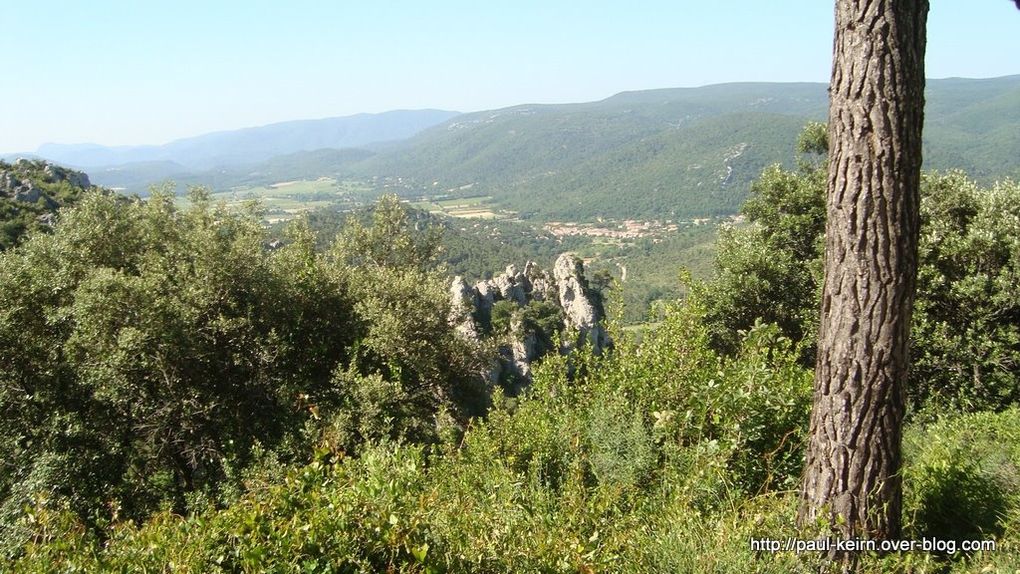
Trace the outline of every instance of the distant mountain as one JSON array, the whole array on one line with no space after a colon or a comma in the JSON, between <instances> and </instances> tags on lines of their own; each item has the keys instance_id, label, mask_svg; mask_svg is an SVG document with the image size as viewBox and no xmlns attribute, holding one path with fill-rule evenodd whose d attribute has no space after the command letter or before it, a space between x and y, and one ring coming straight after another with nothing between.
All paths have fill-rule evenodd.
<instances>
[{"instance_id":1,"label":"distant mountain","mask_svg":"<svg viewBox=\"0 0 1020 574\"><path fill-rule=\"evenodd\" d=\"M399 147L354 165L356 176L398 177L423 184L422 189L455 189L470 185L470 192L492 195L502 207L545 218L584 218L654 214L664 217L732 213L743 200L749 184L767 164L792 158L796 136L807 119L824 119L826 108L825 86L801 84L736 84L703 88L624 93L599 102L567 105L530 105L463 115L412 138Z\"/></svg>"},{"instance_id":2,"label":"distant mountain","mask_svg":"<svg viewBox=\"0 0 1020 574\"><path fill-rule=\"evenodd\" d=\"M217 132L178 140L162 145L109 147L93 144L44 144L34 155L69 165L90 168L139 164L143 171L161 164L169 168L173 163L191 171L256 163L276 156L325 148L354 148L376 143L405 139L425 129L457 116L457 112L437 110L400 110L376 114L365 114L325 119L292 121L230 131Z\"/></svg>"}]
</instances>

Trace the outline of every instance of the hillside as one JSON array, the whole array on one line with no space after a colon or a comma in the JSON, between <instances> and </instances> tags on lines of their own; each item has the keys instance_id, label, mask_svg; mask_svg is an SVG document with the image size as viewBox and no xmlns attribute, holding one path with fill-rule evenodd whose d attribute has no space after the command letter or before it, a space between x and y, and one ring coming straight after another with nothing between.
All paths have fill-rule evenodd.
<instances>
[{"instance_id":1,"label":"hillside","mask_svg":"<svg viewBox=\"0 0 1020 574\"><path fill-rule=\"evenodd\" d=\"M470 184L470 192L491 195L498 206L541 218L591 218L601 215L619 217L669 214L677 218L733 212L745 198L748 186L766 164L789 161L796 136L807 120L825 120L828 97L825 84L726 84L698 88L626 92L595 103L551 106L519 106L498 111L467 114L426 131L397 148L355 165L357 175L390 176L420 182L422 189L457 189ZM1018 174L1014 158L1020 155L1020 75L988 80L929 80L926 137L926 169L964 168L983 180Z\"/></svg>"},{"instance_id":2,"label":"hillside","mask_svg":"<svg viewBox=\"0 0 1020 574\"><path fill-rule=\"evenodd\" d=\"M1020 75L999 78L975 80L954 78L930 82L927 98L924 153L926 168L941 169L961 169L981 181L986 182L1007 177L1015 179L1020 177L1020 164L1016 161L1020 154Z\"/></svg>"}]
</instances>

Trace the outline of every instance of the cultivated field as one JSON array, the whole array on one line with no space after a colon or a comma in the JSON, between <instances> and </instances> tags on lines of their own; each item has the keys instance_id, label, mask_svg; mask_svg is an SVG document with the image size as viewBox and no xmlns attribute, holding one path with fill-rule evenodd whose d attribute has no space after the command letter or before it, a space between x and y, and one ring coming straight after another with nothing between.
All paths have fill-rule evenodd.
<instances>
[{"instance_id":1,"label":"cultivated field","mask_svg":"<svg viewBox=\"0 0 1020 574\"><path fill-rule=\"evenodd\" d=\"M349 181L338 181L333 178L320 178L315 180L300 180L279 182L264 186L250 187L238 187L226 191L214 192L212 196L213 202L222 202L230 206L239 206L253 200L258 201L266 211L266 219L269 224L291 219L302 213L333 205L355 205L362 195L371 190L362 183ZM185 206L188 202L187 197L181 197L177 200L180 206Z\"/></svg>"},{"instance_id":2,"label":"cultivated field","mask_svg":"<svg viewBox=\"0 0 1020 574\"><path fill-rule=\"evenodd\" d=\"M453 217L468 219L505 219L512 216L509 213L493 209L486 205L492 196L474 196L474 197L443 199L424 199L410 203L412 207L428 211L435 214L441 214Z\"/></svg>"}]
</instances>

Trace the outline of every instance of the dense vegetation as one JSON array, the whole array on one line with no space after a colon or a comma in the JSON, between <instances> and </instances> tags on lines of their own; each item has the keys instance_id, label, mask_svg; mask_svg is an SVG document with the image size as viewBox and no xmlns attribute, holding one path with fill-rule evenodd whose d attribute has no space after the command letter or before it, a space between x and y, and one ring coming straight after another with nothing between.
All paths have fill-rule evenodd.
<instances>
[{"instance_id":1,"label":"dense vegetation","mask_svg":"<svg viewBox=\"0 0 1020 574\"><path fill-rule=\"evenodd\" d=\"M914 410L929 409L931 416L946 409L971 411L1004 409L1020 400L1017 376L1020 363L1020 302L1016 283L1020 272L1020 185L1008 181L983 189L960 172L927 173L922 180L918 286L912 328L913 363L907 388ZM718 247L718 276L701 290L709 308L706 318L715 348L731 352L739 345L739 334L761 320L778 325L785 336L801 345L805 365L812 364L820 293L821 265L825 226L825 163L817 159L803 159L798 170L786 170L777 166L767 169L756 183L743 211L753 226L722 231ZM826 148L802 139L801 148L807 151Z\"/></svg>"},{"instance_id":2,"label":"dense vegetation","mask_svg":"<svg viewBox=\"0 0 1020 574\"><path fill-rule=\"evenodd\" d=\"M621 323L628 326L635 326L661 319L661 305L679 298L685 293L685 279L706 280L713 276L718 227L715 223L685 228L662 238L642 238L630 244L616 246L592 245L579 248L581 253L592 258L589 264L590 274L610 274L615 281Z\"/></svg>"},{"instance_id":3,"label":"dense vegetation","mask_svg":"<svg viewBox=\"0 0 1020 574\"><path fill-rule=\"evenodd\" d=\"M442 228L441 245L436 257L450 276L463 276L470 284L500 274L510 263L522 267L528 261L533 261L544 269L550 269L557 256L565 252L575 252L586 259L589 275L608 274L617 280L623 321L627 325L636 325L648 321L658 303L676 299L683 290L679 270L684 267L695 279L707 279L712 275L717 229L715 224L692 226L659 236L612 242L596 242L590 237L579 235L558 237L529 223L510 220L478 220L443 217L406 207L409 217L416 227ZM305 217L315 234L317 247L325 250L353 215L367 222L371 210L366 208L353 214L332 208L325 208L308 213ZM283 238L286 224L280 223L271 228L271 236Z\"/></svg>"},{"instance_id":4,"label":"dense vegetation","mask_svg":"<svg viewBox=\"0 0 1020 574\"><path fill-rule=\"evenodd\" d=\"M38 234L0 259L0 549L13 571L354 572L556 572L813 571L818 555L754 551L748 539L810 536L792 527L810 397L811 309L817 289L820 159L805 158L801 168L766 168L745 211L752 224L727 232L718 257L718 280L693 287L685 300L665 306L661 324L637 340L610 323L616 345L598 357L583 348L566 358L552 353L536 369L532 386L512 399L484 381L495 348L458 337L449 325L448 276L437 270L440 234L391 197L322 246L308 224L294 223L278 248L254 204L241 213L212 204L200 189L183 212L163 190L145 202L92 194L63 215L52 234ZM954 173L929 176L926 182L922 287L915 324L916 369L927 374L911 386L916 415L907 431L904 478L906 536L996 540L996 552L868 556L863 567L872 571L1008 571L1020 568L1020 423L1016 324L1020 186L1006 182L987 190ZM543 323L549 315L536 307L531 320Z\"/></svg>"},{"instance_id":5,"label":"dense vegetation","mask_svg":"<svg viewBox=\"0 0 1020 574\"><path fill-rule=\"evenodd\" d=\"M533 260L544 268L550 268L556 257L563 252L582 249L591 242L583 237L557 237L532 225L508 220L478 220L443 217L405 206L407 216L414 227L438 229L442 231L436 257L450 275L459 275L472 282L498 274L509 264L523 265L527 260ZM316 237L317 246L325 250L343 229L352 216L364 222L369 221L372 209L368 208L352 213L326 208L308 213L305 218ZM285 225L277 225L271 232L282 237Z\"/></svg>"},{"instance_id":6,"label":"dense vegetation","mask_svg":"<svg viewBox=\"0 0 1020 574\"><path fill-rule=\"evenodd\" d=\"M427 269L433 245L402 241L407 222L400 210L381 210L371 232L353 224L331 252L317 256L310 231L296 227L286 248L268 251L258 211L235 214L210 205L198 191L188 212L177 212L169 194L157 192L145 203L92 193L49 235L40 235L0 259L0 438L4 461L0 484L3 541L9 553L22 507L39 491L62 498L87 524L100 525L115 519L141 518L164 505L181 513L199 498L219 499L238 486L239 473L264 449L285 460L301 460L313 443L338 454L355 452L362 440L384 436L426 443L437 440L438 419L455 426L482 412L486 401L478 356L447 329L446 279Z\"/></svg>"}]
</instances>

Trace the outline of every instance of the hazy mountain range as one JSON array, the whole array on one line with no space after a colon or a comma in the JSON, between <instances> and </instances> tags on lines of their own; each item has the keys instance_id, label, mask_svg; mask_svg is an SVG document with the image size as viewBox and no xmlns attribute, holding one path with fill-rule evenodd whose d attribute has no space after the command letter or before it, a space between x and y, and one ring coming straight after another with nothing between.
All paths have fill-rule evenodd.
<instances>
[{"instance_id":1,"label":"hazy mountain range","mask_svg":"<svg viewBox=\"0 0 1020 574\"><path fill-rule=\"evenodd\" d=\"M428 109L424 110L399 110L376 114L365 114L313 120L298 120L236 130L216 132L177 140L161 145L124 146L110 147L94 144L44 144L32 155L81 168L93 169L136 163L171 162L186 170L197 170L254 163L285 154L328 148L355 148L389 141L406 139L427 128L457 116L458 112Z\"/></svg>"},{"instance_id":2,"label":"hazy mountain range","mask_svg":"<svg viewBox=\"0 0 1020 574\"><path fill-rule=\"evenodd\" d=\"M217 189L325 176L354 179L407 194L489 195L497 206L546 219L639 216L694 216L734 212L746 196L750 184L766 165L779 162L794 165L796 137L806 122L826 119L827 85L819 83L740 83L691 88L625 92L597 102L559 105L527 105L467 114L429 110L293 122L195 137L162 146L107 148L99 146L43 146L38 155L67 164L88 169L95 183L141 192L151 183L172 177L180 184L205 184ZM925 167L931 169L962 168L981 181L1020 175L1020 75L989 79L928 80L925 137Z\"/></svg>"}]
</instances>

